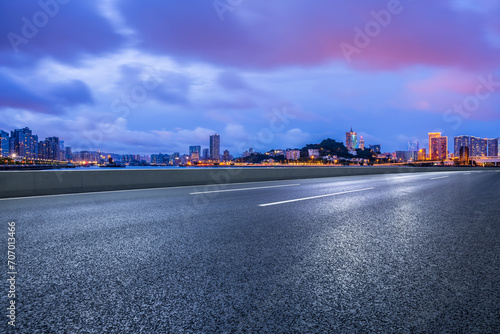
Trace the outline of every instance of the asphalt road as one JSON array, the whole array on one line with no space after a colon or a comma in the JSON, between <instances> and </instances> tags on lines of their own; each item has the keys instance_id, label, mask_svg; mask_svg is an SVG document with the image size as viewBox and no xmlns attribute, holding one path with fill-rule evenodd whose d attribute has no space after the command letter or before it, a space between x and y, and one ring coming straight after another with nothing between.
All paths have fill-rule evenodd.
<instances>
[{"instance_id":1,"label":"asphalt road","mask_svg":"<svg viewBox=\"0 0 500 334\"><path fill-rule=\"evenodd\" d=\"M484 171L345 177L193 187L124 191L0 200L0 243L5 257L7 252L7 222L16 222L17 279L16 284L16 328L19 333L395 333L500 333L500 172ZM8 284L1 294L2 313L6 314ZM7 326L7 318L2 316L0 331Z\"/></svg>"}]
</instances>

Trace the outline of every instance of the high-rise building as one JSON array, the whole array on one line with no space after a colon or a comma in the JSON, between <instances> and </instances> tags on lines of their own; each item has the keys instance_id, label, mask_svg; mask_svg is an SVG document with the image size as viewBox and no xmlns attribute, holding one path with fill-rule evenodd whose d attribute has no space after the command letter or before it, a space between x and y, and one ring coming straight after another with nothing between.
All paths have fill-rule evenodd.
<instances>
[{"instance_id":1,"label":"high-rise building","mask_svg":"<svg viewBox=\"0 0 500 334\"><path fill-rule=\"evenodd\" d=\"M55 160L60 161L61 157L60 142L58 137L49 137L45 139L45 147L44 158L50 160Z\"/></svg>"},{"instance_id":2,"label":"high-rise building","mask_svg":"<svg viewBox=\"0 0 500 334\"><path fill-rule=\"evenodd\" d=\"M498 145L498 151L497 156L500 156L500 145ZM500 137L498 138L497 139L497 143L500 143Z\"/></svg>"},{"instance_id":3,"label":"high-rise building","mask_svg":"<svg viewBox=\"0 0 500 334\"><path fill-rule=\"evenodd\" d=\"M215 161L219 161L220 159L220 136L217 134L215 134L210 136L210 159Z\"/></svg>"},{"instance_id":4,"label":"high-rise building","mask_svg":"<svg viewBox=\"0 0 500 334\"><path fill-rule=\"evenodd\" d=\"M161 165L165 164L165 155L161 153L157 154L152 154L150 160L151 164L154 165Z\"/></svg>"},{"instance_id":5,"label":"high-rise building","mask_svg":"<svg viewBox=\"0 0 500 334\"><path fill-rule=\"evenodd\" d=\"M60 155L60 160L65 160L65 150L64 141L59 141Z\"/></svg>"},{"instance_id":6,"label":"high-rise building","mask_svg":"<svg viewBox=\"0 0 500 334\"><path fill-rule=\"evenodd\" d=\"M436 138L441 137L441 133L439 132L435 132L431 133L428 133L429 139L429 157L432 161L433 160L432 157L432 145L431 147L432 138Z\"/></svg>"},{"instance_id":7,"label":"high-rise building","mask_svg":"<svg viewBox=\"0 0 500 334\"><path fill-rule=\"evenodd\" d=\"M201 152L201 146L189 146L189 156L191 160L191 161L196 162L200 160Z\"/></svg>"},{"instance_id":8,"label":"high-rise building","mask_svg":"<svg viewBox=\"0 0 500 334\"><path fill-rule=\"evenodd\" d=\"M203 152L202 159L206 161L207 160L208 160L210 156L209 153L209 149L203 149Z\"/></svg>"},{"instance_id":9,"label":"high-rise building","mask_svg":"<svg viewBox=\"0 0 500 334\"><path fill-rule=\"evenodd\" d=\"M448 157L448 138L440 135L442 134L440 133L429 133L430 149L429 156L430 154L430 160L446 160Z\"/></svg>"},{"instance_id":10,"label":"high-rise building","mask_svg":"<svg viewBox=\"0 0 500 334\"><path fill-rule=\"evenodd\" d=\"M366 149L365 148L365 142L363 136L361 136L360 139L359 144L359 148L362 150Z\"/></svg>"},{"instance_id":11,"label":"high-rise building","mask_svg":"<svg viewBox=\"0 0 500 334\"><path fill-rule=\"evenodd\" d=\"M233 160L231 158L231 156L228 150L224 150L223 155L223 161L226 162Z\"/></svg>"},{"instance_id":12,"label":"high-rise building","mask_svg":"<svg viewBox=\"0 0 500 334\"><path fill-rule=\"evenodd\" d=\"M427 158L427 153L425 148L423 148L418 151L417 159L420 161L425 161Z\"/></svg>"},{"instance_id":13,"label":"high-rise building","mask_svg":"<svg viewBox=\"0 0 500 334\"><path fill-rule=\"evenodd\" d=\"M487 140L488 150L488 156L498 156L498 139L489 139Z\"/></svg>"},{"instance_id":14,"label":"high-rise building","mask_svg":"<svg viewBox=\"0 0 500 334\"><path fill-rule=\"evenodd\" d=\"M71 147L65 147L65 160L68 161L72 161L73 159L72 151Z\"/></svg>"},{"instance_id":15,"label":"high-rise building","mask_svg":"<svg viewBox=\"0 0 500 334\"><path fill-rule=\"evenodd\" d=\"M416 161L418 158L418 152L416 151L396 151L396 160L399 162Z\"/></svg>"},{"instance_id":16,"label":"high-rise building","mask_svg":"<svg viewBox=\"0 0 500 334\"><path fill-rule=\"evenodd\" d=\"M201 146L189 146L189 153L190 157L193 153L197 153L200 154L201 152Z\"/></svg>"},{"instance_id":17,"label":"high-rise building","mask_svg":"<svg viewBox=\"0 0 500 334\"><path fill-rule=\"evenodd\" d=\"M413 152L418 152L419 150L419 142L417 141L409 141L408 144L408 151Z\"/></svg>"},{"instance_id":18,"label":"high-rise building","mask_svg":"<svg viewBox=\"0 0 500 334\"><path fill-rule=\"evenodd\" d=\"M460 136L454 137L454 155L455 157L459 157L460 155L460 148L465 147L470 147L470 136L467 136L464 135Z\"/></svg>"},{"instance_id":19,"label":"high-rise building","mask_svg":"<svg viewBox=\"0 0 500 334\"><path fill-rule=\"evenodd\" d=\"M9 154L15 154L18 156L28 158L37 158L38 154L38 146L37 144L38 140L38 136L32 135L32 131L27 127L21 129L16 129L11 132L9 143L10 141L9 147L10 145Z\"/></svg>"},{"instance_id":20,"label":"high-rise building","mask_svg":"<svg viewBox=\"0 0 500 334\"><path fill-rule=\"evenodd\" d=\"M38 146L38 158L41 159L47 159L46 154L47 156L46 149L46 142L44 141L39 141Z\"/></svg>"},{"instance_id":21,"label":"high-rise building","mask_svg":"<svg viewBox=\"0 0 500 334\"><path fill-rule=\"evenodd\" d=\"M352 131L352 126L350 132L346 132L346 146L349 151L352 151L358 148L358 142L357 133Z\"/></svg>"},{"instance_id":22,"label":"high-rise building","mask_svg":"<svg viewBox=\"0 0 500 334\"><path fill-rule=\"evenodd\" d=\"M10 137L7 131L0 130L0 157L8 157L10 153Z\"/></svg>"},{"instance_id":23,"label":"high-rise building","mask_svg":"<svg viewBox=\"0 0 500 334\"><path fill-rule=\"evenodd\" d=\"M488 155L487 146L487 139L471 136L470 141L470 156L473 157L483 157Z\"/></svg>"},{"instance_id":24,"label":"high-rise building","mask_svg":"<svg viewBox=\"0 0 500 334\"><path fill-rule=\"evenodd\" d=\"M467 146L461 146L459 150L459 161L460 165L469 165L469 147Z\"/></svg>"}]
</instances>

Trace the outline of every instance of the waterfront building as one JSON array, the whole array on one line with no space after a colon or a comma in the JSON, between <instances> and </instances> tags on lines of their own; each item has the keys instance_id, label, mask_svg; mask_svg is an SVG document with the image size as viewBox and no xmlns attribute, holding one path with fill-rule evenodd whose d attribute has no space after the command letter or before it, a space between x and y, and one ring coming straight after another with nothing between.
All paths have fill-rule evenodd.
<instances>
[{"instance_id":1,"label":"waterfront building","mask_svg":"<svg viewBox=\"0 0 500 334\"><path fill-rule=\"evenodd\" d=\"M165 156L163 154L159 153L160 154L152 154L151 157L151 164L154 165L162 165L166 162L164 162Z\"/></svg>"},{"instance_id":2,"label":"waterfront building","mask_svg":"<svg viewBox=\"0 0 500 334\"><path fill-rule=\"evenodd\" d=\"M359 148L362 150L366 149L365 148L365 142L363 136L361 136L360 139L359 144Z\"/></svg>"},{"instance_id":3,"label":"waterfront building","mask_svg":"<svg viewBox=\"0 0 500 334\"><path fill-rule=\"evenodd\" d=\"M0 131L0 157L8 157L10 153L10 137L8 132L1 130Z\"/></svg>"},{"instance_id":4,"label":"waterfront building","mask_svg":"<svg viewBox=\"0 0 500 334\"><path fill-rule=\"evenodd\" d=\"M42 153L43 159L59 161L61 160L61 157L60 142L58 137L49 137L45 139L43 148L44 152Z\"/></svg>"},{"instance_id":5,"label":"waterfront building","mask_svg":"<svg viewBox=\"0 0 500 334\"><path fill-rule=\"evenodd\" d=\"M309 158L314 158L314 159L319 157L320 155L320 150L318 149L308 149L308 154Z\"/></svg>"},{"instance_id":6,"label":"waterfront building","mask_svg":"<svg viewBox=\"0 0 500 334\"><path fill-rule=\"evenodd\" d=\"M441 133L439 132L431 132L433 133L428 133L429 141L429 150L428 155L429 153L429 159L432 160L433 160L433 156L432 151L433 153L432 146L432 138L437 138L441 137Z\"/></svg>"},{"instance_id":7,"label":"waterfront building","mask_svg":"<svg viewBox=\"0 0 500 334\"><path fill-rule=\"evenodd\" d=\"M454 137L454 156L456 157L460 156L460 149L463 147L470 147L470 136L467 136L464 135L460 136Z\"/></svg>"},{"instance_id":8,"label":"waterfront building","mask_svg":"<svg viewBox=\"0 0 500 334\"><path fill-rule=\"evenodd\" d=\"M447 160L448 156L448 138L444 136L441 136L441 133L429 133L429 138L430 150L429 154L430 156L430 160Z\"/></svg>"},{"instance_id":9,"label":"waterfront building","mask_svg":"<svg viewBox=\"0 0 500 334\"><path fill-rule=\"evenodd\" d=\"M488 155L487 148L487 139L471 136L470 141L470 156L473 157L484 157Z\"/></svg>"},{"instance_id":10,"label":"waterfront building","mask_svg":"<svg viewBox=\"0 0 500 334\"><path fill-rule=\"evenodd\" d=\"M194 162L198 162L200 160L201 150L201 146L189 146L189 156L190 160Z\"/></svg>"},{"instance_id":11,"label":"waterfront building","mask_svg":"<svg viewBox=\"0 0 500 334\"><path fill-rule=\"evenodd\" d=\"M459 164L462 165L469 165L469 147L467 146L461 146L459 150Z\"/></svg>"},{"instance_id":12,"label":"waterfront building","mask_svg":"<svg viewBox=\"0 0 500 334\"><path fill-rule=\"evenodd\" d=\"M71 147L65 147L65 160L68 161L72 161L73 159L72 151Z\"/></svg>"},{"instance_id":13,"label":"waterfront building","mask_svg":"<svg viewBox=\"0 0 500 334\"><path fill-rule=\"evenodd\" d=\"M487 140L488 150L488 156L498 156L498 139L489 139Z\"/></svg>"},{"instance_id":14,"label":"waterfront building","mask_svg":"<svg viewBox=\"0 0 500 334\"><path fill-rule=\"evenodd\" d=\"M426 148L423 148L418 151L418 157L417 155L418 161L425 161L427 159L427 155Z\"/></svg>"},{"instance_id":15,"label":"waterfront building","mask_svg":"<svg viewBox=\"0 0 500 334\"><path fill-rule=\"evenodd\" d=\"M219 161L220 159L220 136L217 134L215 134L210 136L210 159L214 161Z\"/></svg>"},{"instance_id":16,"label":"waterfront building","mask_svg":"<svg viewBox=\"0 0 500 334\"><path fill-rule=\"evenodd\" d=\"M32 134L32 131L27 127L20 129L16 129L12 131L9 140L9 154L14 154L19 157L32 158L38 158L38 136Z\"/></svg>"},{"instance_id":17,"label":"waterfront building","mask_svg":"<svg viewBox=\"0 0 500 334\"><path fill-rule=\"evenodd\" d=\"M346 132L346 146L348 150L348 151L352 151L358 148L358 142L357 133L352 131L352 126L350 132Z\"/></svg>"},{"instance_id":18,"label":"waterfront building","mask_svg":"<svg viewBox=\"0 0 500 334\"><path fill-rule=\"evenodd\" d=\"M202 161L203 160L205 161L209 159L209 149L203 149Z\"/></svg>"},{"instance_id":19,"label":"waterfront building","mask_svg":"<svg viewBox=\"0 0 500 334\"><path fill-rule=\"evenodd\" d=\"M289 160L298 160L300 157L300 150L294 149L295 150L289 149L287 150L286 151L286 159Z\"/></svg>"},{"instance_id":20,"label":"waterfront building","mask_svg":"<svg viewBox=\"0 0 500 334\"><path fill-rule=\"evenodd\" d=\"M418 152L414 151L396 151L396 158L397 162L403 162L412 161L416 161L418 158Z\"/></svg>"}]
</instances>

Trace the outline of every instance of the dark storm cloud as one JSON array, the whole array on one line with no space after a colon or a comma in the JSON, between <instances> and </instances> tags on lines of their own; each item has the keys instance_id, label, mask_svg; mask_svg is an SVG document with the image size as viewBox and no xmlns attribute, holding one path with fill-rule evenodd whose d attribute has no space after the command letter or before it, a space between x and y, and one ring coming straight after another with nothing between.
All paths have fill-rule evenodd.
<instances>
[{"instance_id":1,"label":"dark storm cloud","mask_svg":"<svg viewBox=\"0 0 500 334\"><path fill-rule=\"evenodd\" d=\"M17 82L5 74L0 73L0 109L5 107L10 108L29 109L40 112L48 112L47 99L35 93L21 83Z\"/></svg>"},{"instance_id":2,"label":"dark storm cloud","mask_svg":"<svg viewBox=\"0 0 500 334\"><path fill-rule=\"evenodd\" d=\"M90 104L94 102L89 87L79 80L74 80L67 82L63 82L53 85L46 85L42 86L32 85L31 86L13 79L6 75L0 73L0 109L7 108L25 109L43 113L56 114L63 112L64 108L84 104Z\"/></svg>"},{"instance_id":3,"label":"dark storm cloud","mask_svg":"<svg viewBox=\"0 0 500 334\"><path fill-rule=\"evenodd\" d=\"M94 102L92 96L91 90L89 88L86 84L79 80L74 80L67 83L55 85L51 90L51 97L55 103L62 105L66 105L91 104Z\"/></svg>"},{"instance_id":4,"label":"dark storm cloud","mask_svg":"<svg viewBox=\"0 0 500 334\"><path fill-rule=\"evenodd\" d=\"M74 0L42 0L38 1L0 1L0 60L2 65L31 65L36 59L47 56L68 62L72 61L80 57L82 53L95 54L114 50L122 44L124 38L112 30L111 24L100 12L97 0L78 1Z\"/></svg>"}]
</instances>

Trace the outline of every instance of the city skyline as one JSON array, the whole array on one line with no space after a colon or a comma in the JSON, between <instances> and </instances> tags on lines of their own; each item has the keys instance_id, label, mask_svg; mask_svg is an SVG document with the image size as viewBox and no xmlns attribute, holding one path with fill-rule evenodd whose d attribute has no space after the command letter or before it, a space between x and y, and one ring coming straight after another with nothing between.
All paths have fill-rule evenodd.
<instances>
[{"instance_id":1,"label":"city skyline","mask_svg":"<svg viewBox=\"0 0 500 334\"><path fill-rule=\"evenodd\" d=\"M220 148L240 154L243 148L293 147L330 137L341 142L347 128L353 125L367 145L380 143L385 151L405 150L409 141L424 143L428 131L445 133L450 138L467 133L497 139L500 120L498 108L500 85L499 30L496 16L500 11L500 5L489 1L452 0L441 3L400 1L393 9L388 3L317 1L313 7L308 1L275 1L272 7L261 1L243 2L223 12L217 11L212 2L190 3L150 1L148 6L115 1L66 3L47 0L39 2L7 2L0 4L0 12L5 14L0 21L1 40L0 45L0 129L37 128L41 139L57 135L71 143L75 150L100 150L119 153L159 151L168 146L173 152L204 143L212 133L219 133L228 146ZM160 25L154 28L136 18L145 16ZM184 31L183 38L178 40L176 31ZM197 22L186 27L184 22Z\"/></svg>"},{"instance_id":2,"label":"city skyline","mask_svg":"<svg viewBox=\"0 0 500 334\"><path fill-rule=\"evenodd\" d=\"M290 147L257 151L251 148L233 156L227 149L221 155L220 135L215 133L209 136L208 148L198 145L190 145L186 153L177 152L163 153L133 154L129 152L120 154L98 150L94 151L72 151L71 146L65 146L64 141L56 136L48 137L43 141L38 141L38 137L28 126L21 129L14 129L9 133L0 128L0 157L22 157L30 159L36 159L72 161L74 156L81 156L75 161L88 161L87 156L93 156L95 160L99 160L101 156L106 155L115 159L120 156L122 160L141 161L144 156L148 162L157 161L163 161L164 157L174 156L182 159L182 163L204 161L218 162L231 160L235 157L246 157L254 153L270 152L274 154L278 151L290 160L289 156L296 156L297 148ZM454 136L453 141L449 141L447 136L442 136L442 132L428 132L428 148L419 149L420 141L409 141L407 150L397 150L393 152L387 152L383 154L390 154L398 160L448 160L455 157L463 158L461 148L467 148L467 156L476 157L496 157L500 156L499 142L500 138L484 138L468 135ZM356 155L356 149L365 150L364 138L361 136L358 144L357 134L351 126L350 131L345 133L345 142L341 142L349 153ZM375 153L382 151L380 144L369 144L369 150ZM309 156L320 156L318 149L309 149ZM309 143L303 145L315 145Z\"/></svg>"}]
</instances>

